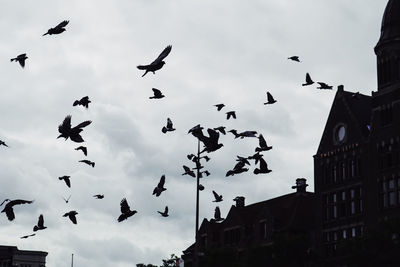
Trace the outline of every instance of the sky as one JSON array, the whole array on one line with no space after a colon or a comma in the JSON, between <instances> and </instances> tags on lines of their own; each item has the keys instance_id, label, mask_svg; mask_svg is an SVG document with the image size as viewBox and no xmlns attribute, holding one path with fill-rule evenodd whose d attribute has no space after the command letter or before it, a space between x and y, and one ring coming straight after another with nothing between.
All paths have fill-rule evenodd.
<instances>
[{"instance_id":1,"label":"sky","mask_svg":"<svg viewBox=\"0 0 400 267\"><path fill-rule=\"evenodd\" d=\"M179 255L194 242L195 226L195 179L183 175L182 165L195 166L186 156L197 151L197 141L187 130L200 123L206 129L220 126L241 131L252 130L262 134L273 149L263 154L272 173L253 175L254 163L246 173L225 177L226 172L234 167L236 156L251 156L258 145L258 138L235 139L231 132L220 136L221 149L208 154L211 160L202 164L212 174L200 180L206 189L200 193L200 218L212 218L216 204L212 202L214 189L225 197L219 204L223 218L227 214L235 196L244 196L249 204L291 193L296 178L306 177L309 191L314 191L313 162L337 87L343 83L345 90L369 95L376 90L376 59L373 49L379 38L382 17L387 1L363 0L295 0L214 1L174 0L167 1L155 0L84 0L0 1L0 89L0 137L9 147L0 146L0 198L35 200L33 204L15 206L16 219L10 223L4 214L0 213L0 239L2 245L12 245L24 250L48 251L47 266L69 266L72 252L75 266L108 266L125 267L140 263L159 264L172 253ZM73 149L83 144L57 138L59 125L67 115L72 115L72 126L86 120L93 121L82 133L88 152L88 157ZM162 70L142 76L143 72L135 66L152 62L168 44L173 46ZM138 213L119 224L120 202L124 197ZM303 87L307 71L315 81L322 81L334 86L334 90L317 90L315 85ZM48 228L27 239L19 238L30 233L41 213ZM59 35L41 36L63 20L69 20L66 31ZM151 195L162 174L166 176L165 190L159 198ZM26 52L28 58L24 69L9 59ZM87 94L91 101L88 109L71 104ZM160 130L166 123L169 117L177 130L163 134ZM76 225L61 215L71 210L78 212ZM159 88L166 97L162 99L150 99L152 88ZM267 90L278 102L272 105L264 105ZM64 175L71 175L71 189L57 178ZM168 204L170 216L165 219L158 214ZM238 118L227 120L225 112L235 110ZM95 162L94 168L79 162L86 158ZM224 102L225 106L219 113L213 105ZM293 55L300 56L301 63L288 60ZM105 194L102 200L93 199L94 194Z\"/></svg>"}]
</instances>

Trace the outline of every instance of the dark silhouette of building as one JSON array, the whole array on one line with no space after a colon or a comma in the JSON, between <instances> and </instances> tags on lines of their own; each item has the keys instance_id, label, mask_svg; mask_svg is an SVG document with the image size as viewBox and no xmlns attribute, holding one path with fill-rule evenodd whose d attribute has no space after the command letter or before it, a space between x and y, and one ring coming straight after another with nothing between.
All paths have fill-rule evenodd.
<instances>
[{"instance_id":1,"label":"dark silhouette of building","mask_svg":"<svg viewBox=\"0 0 400 267\"><path fill-rule=\"evenodd\" d=\"M34 251L20 250L15 246L0 246L0 266L3 267L45 267L46 261L47 252L38 251Z\"/></svg>"}]
</instances>

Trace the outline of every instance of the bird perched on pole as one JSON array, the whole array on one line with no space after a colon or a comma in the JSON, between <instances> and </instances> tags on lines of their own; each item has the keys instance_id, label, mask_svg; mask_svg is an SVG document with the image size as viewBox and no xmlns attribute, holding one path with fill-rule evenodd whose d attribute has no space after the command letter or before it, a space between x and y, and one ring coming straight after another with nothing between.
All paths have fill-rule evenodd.
<instances>
[{"instance_id":1,"label":"bird perched on pole","mask_svg":"<svg viewBox=\"0 0 400 267\"><path fill-rule=\"evenodd\" d=\"M53 28L48 29L48 31L44 34L43 35L43 36L48 35L59 34L65 31L66 29L65 30L66 25L70 22L68 20L64 20L64 21L60 23L56 26Z\"/></svg>"},{"instance_id":2,"label":"bird perched on pole","mask_svg":"<svg viewBox=\"0 0 400 267\"><path fill-rule=\"evenodd\" d=\"M153 72L154 75L155 73L155 72L163 67L165 63L163 60L163 59L167 57L171 51L172 47L171 45L170 45L166 47L161 53L153 62L148 65L138 65L137 68L141 70L145 70L145 72L142 76L142 77L146 75L149 72Z\"/></svg>"}]
</instances>

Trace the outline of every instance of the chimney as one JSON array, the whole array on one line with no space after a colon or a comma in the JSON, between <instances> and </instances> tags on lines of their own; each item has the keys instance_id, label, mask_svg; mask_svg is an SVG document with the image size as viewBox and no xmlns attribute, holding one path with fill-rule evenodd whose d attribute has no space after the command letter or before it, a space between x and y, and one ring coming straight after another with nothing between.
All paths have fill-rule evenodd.
<instances>
[{"instance_id":1,"label":"chimney","mask_svg":"<svg viewBox=\"0 0 400 267\"><path fill-rule=\"evenodd\" d=\"M338 85L338 91L343 92L344 90L344 85Z\"/></svg>"},{"instance_id":2,"label":"chimney","mask_svg":"<svg viewBox=\"0 0 400 267\"><path fill-rule=\"evenodd\" d=\"M238 196L233 199L236 203L236 207L238 208L240 207L244 207L245 205L245 197L241 196Z\"/></svg>"},{"instance_id":3,"label":"chimney","mask_svg":"<svg viewBox=\"0 0 400 267\"><path fill-rule=\"evenodd\" d=\"M304 178L297 178L296 181L296 185L291 187L293 188L291 189L297 189L296 193L302 193L306 192L306 186L307 188L308 184L306 184L306 179Z\"/></svg>"}]
</instances>

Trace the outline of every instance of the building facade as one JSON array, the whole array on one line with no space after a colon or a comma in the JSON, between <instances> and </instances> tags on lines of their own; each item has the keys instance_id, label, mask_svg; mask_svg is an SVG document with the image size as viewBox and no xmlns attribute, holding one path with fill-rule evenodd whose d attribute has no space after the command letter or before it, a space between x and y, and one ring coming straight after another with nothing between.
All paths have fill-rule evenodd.
<instances>
[{"instance_id":1,"label":"building facade","mask_svg":"<svg viewBox=\"0 0 400 267\"><path fill-rule=\"evenodd\" d=\"M0 267L46 267L46 257L48 254L47 252L37 251L20 250L15 246L0 246Z\"/></svg>"}]
</instances>

